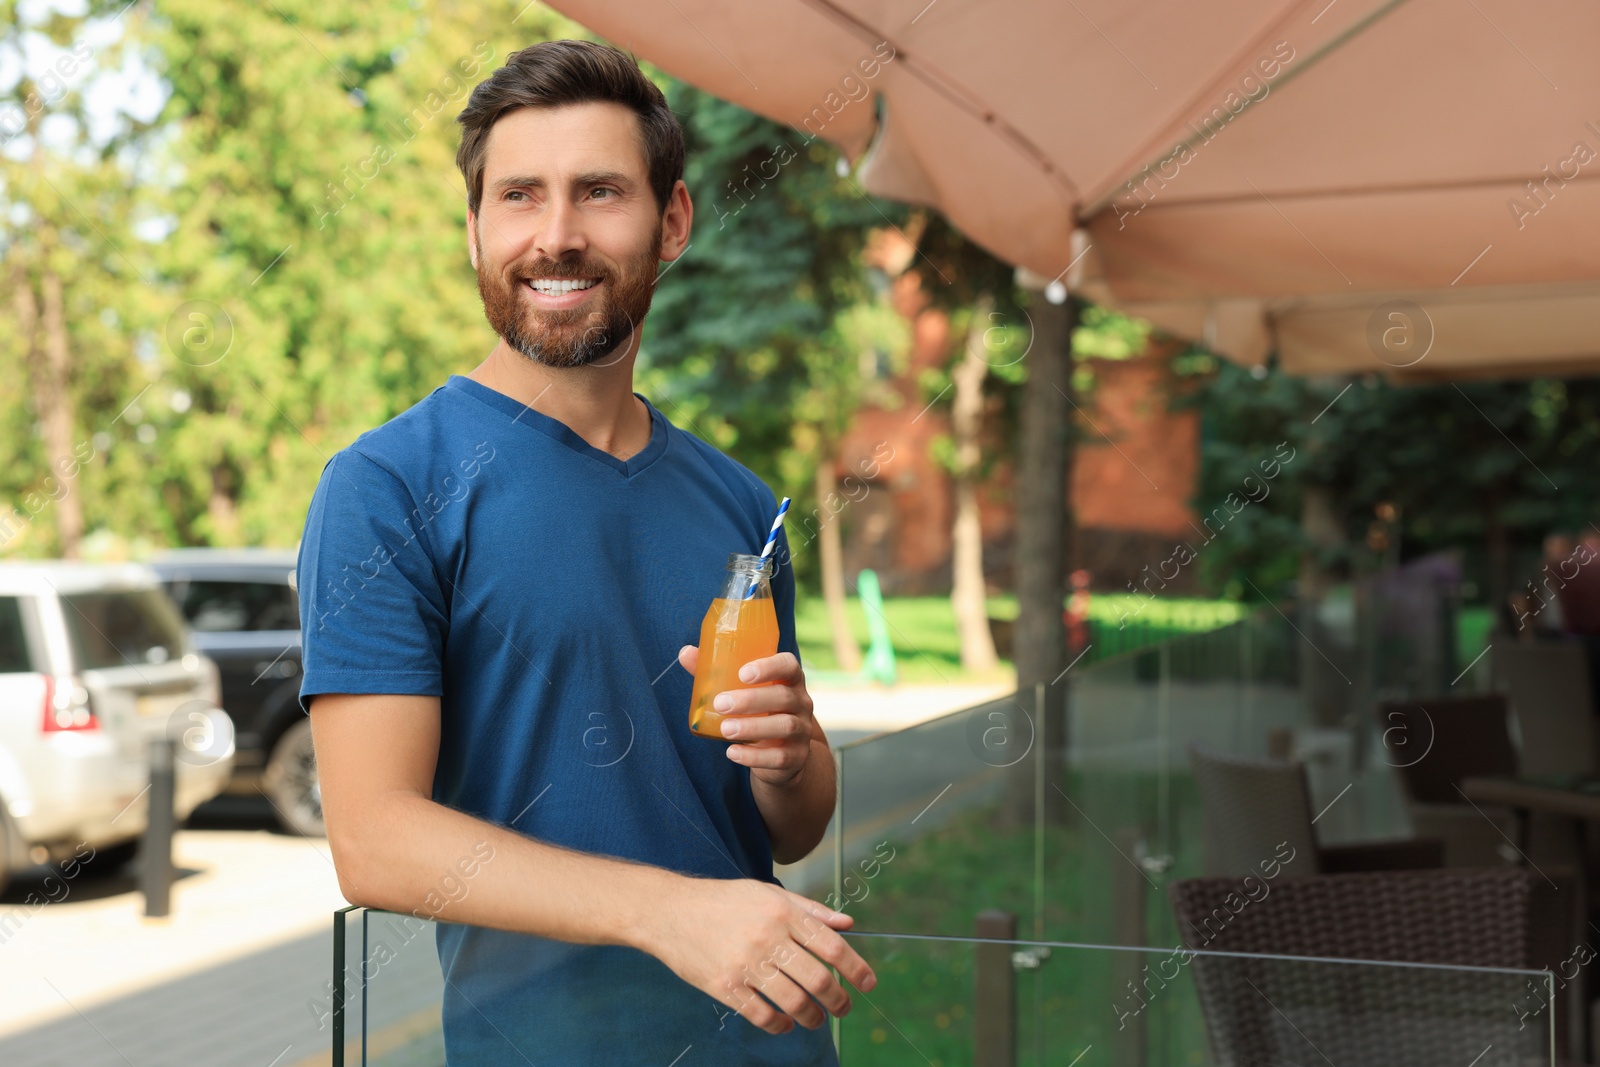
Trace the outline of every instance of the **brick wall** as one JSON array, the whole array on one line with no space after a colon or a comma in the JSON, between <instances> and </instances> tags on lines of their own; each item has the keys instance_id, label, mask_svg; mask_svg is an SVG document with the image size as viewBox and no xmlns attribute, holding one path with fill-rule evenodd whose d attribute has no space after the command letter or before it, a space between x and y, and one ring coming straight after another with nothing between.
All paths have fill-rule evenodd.
<instances>
[{"instance_id":1,"label":"brick wall","mask_svg":"<svg viewBox=\"0 0 1600 1067\"><path fill-rule=\"evenodd\" d=\"M887 384L901 397L898 409L876 406L861 409L842 443L837 474L857 479L838 515L847 575L869 566L877 572L886 593L902 595L946 594L951 584L951 529L955 506L950 476L930 456L933 438L949 432L945 398L929 408L913 386L919 369L943 365L960 338L952 338L947 315L929 305L914 276L902 273L906 247L891 235L879 239L868 255L895 276L888 298L910 325L912 338L907 371ZM1175 343L1157 339L1143 356L1128 360L1092 360L1095 385L1089 400L1080 399L1086 418L1071 473L1071 498L1077 525L1073 545L1063 547L1071 566L1091 569L1094 589L1121 590L1146 566L1167 558L1194 518L1190 505L1198 473L1198 420L1194 411L1168 412L1168 359ZM981 487L980 512L985 544L985 571L992 591L1010 591L1014 525L1011 497L1013 471L1003 466ZM1167 593L1188 592L1173 583Z\"/></svg>"}]
</instances>

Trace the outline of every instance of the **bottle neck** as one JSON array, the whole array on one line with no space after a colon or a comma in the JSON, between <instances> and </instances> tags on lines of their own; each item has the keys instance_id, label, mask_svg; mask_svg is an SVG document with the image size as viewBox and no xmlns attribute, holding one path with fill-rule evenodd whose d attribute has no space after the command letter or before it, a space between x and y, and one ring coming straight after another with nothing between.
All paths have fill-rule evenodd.
<instances>
[{"instance_id":1,"label":"bottle neck","mask_svg":"<svg viewBox=\"0 0 1600 1067\"><path fill-rule=\"evenodd\" d=\"M729 599L759 599L771 597L769 580L773 571L772 560L743 554L731 555L727 568L728 573L724 583L724 598Z\"/></svg>"}]
</instances>

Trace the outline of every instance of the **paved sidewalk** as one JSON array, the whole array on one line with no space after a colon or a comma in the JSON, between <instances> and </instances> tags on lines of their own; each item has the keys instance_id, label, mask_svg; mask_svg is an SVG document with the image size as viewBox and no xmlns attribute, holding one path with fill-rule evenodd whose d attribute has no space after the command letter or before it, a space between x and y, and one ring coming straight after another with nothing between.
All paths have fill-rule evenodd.
<instances>
[{"instance_id":1,"label":"paved sidewalk","mask_svg":"<svg viewBox=\"0 0 1600 1067\"><path fill-rule=\"evenodd\" d=\"M0 904L10 935L0 947L0 1064L88 1064L235 1063L221 1054L243 1043L250 1056L237 1061L263 1067L291 1041L283 1027L293 1008L315 1036L315 1018L306 1003L321 995L331 961L330 914L343 904L325 841L294 838L263 830L184 830L175 838L174 857L184 876L173 887L171 919L146 920L130 873L68 880L66 897L38 908L26 904L27 893L45 894L45 884L36 877L19 877ZM151 1002L148 991L176 980L183 993ZM227 979L182 983L202 972L229 964ZM205 1042L205 1054L178 1058L178 1050L189 1038ZM274 1039L279 1043L263 1058L254 1057Z\"/></svg>"},{"instance_id":2,"label":"paved sidewalk","mask_svg":"<svg viewBox=\"0 0 1600 1067\"><path fill-rule=\"evenodd\" d=\"M817 684L810 687L818 720L833 745L883 731L902 729L953 711L974 706L1015 691L1014 678L1001 677L987 684L882 687L875 685L838 686Z\"/></svg>"}]
</instances>

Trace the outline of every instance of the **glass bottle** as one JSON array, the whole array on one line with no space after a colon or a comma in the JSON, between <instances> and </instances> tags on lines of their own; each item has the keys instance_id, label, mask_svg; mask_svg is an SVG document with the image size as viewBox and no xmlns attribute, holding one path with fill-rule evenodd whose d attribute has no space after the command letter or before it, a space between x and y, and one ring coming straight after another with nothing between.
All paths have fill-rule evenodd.
<instances>
[{"instance_id":1,"label":"glass bottle","mask_svg":"<svg viewBox=\"0 0 1600 1067\"><path fill-rule=\"evenodd\" d=\"M712 601L701 626L699 653L689 713L689 729L698 736L723 740L721 729L724 716L712 709L712 700L723 691L757 687L740 682L737 671L752 660L776 655L779 635L769 580L775 570L773 558L735 552L729 556L721 594Z\"/></svg>"}]
</instances>

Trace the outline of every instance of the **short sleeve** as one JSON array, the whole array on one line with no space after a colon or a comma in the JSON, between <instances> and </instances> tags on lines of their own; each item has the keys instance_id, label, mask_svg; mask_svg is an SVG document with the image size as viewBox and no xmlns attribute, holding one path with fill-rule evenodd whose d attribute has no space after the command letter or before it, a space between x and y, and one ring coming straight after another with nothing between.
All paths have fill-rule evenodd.
<instances>
[{"instance_id":1,"label":"short sleeve","mask_svg":"<svg viewBox=\"0 0 1600 1067\"><path fill-rule=\"evenodd\" d=\"M424 533L427 511L418 509L402 480L363 454L346 448L327 463L309 508L297 566L303 665L300 702L308 710L310 697L324 693L402 694L442 696L443 649L448 625L448 607Z\"/></svg>"}]
</instances>

